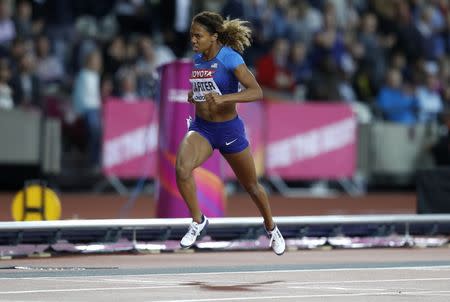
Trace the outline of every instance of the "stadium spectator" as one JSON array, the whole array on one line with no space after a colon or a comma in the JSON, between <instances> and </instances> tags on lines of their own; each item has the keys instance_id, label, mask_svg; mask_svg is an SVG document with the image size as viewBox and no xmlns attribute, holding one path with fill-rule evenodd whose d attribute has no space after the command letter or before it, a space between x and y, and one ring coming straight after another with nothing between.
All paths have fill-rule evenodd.
<instances>
[{"instance_id":1,"label":"stadium spectator","mask_svg":"<svg viewBox=\"0 0 450 302\"><path fill-rule=\"evenodd\" d=\"M436 12L432 6L428 5L424 5L419 12L420 15L416 23L417 28L421 36L421 39L423 43L423 57L428 60L436 60L443 56L445 51L445 45L442 37L440 34L441 30L441 26L436 24L434 17Z\"/></svg>"},{"instance_id":2,"label":"stadium spectator","mask_svg":"<svg viewBox=\"0 0 450 302\"><path fill-rule=\"evenodd\" d=\"M274 0L274 4L271 8L270 12L270 17L271 25L269 28L271 32L270 38L274 39L278 37L283 38L288 38L289 32L290 31L288 19L288 13L290 9L290 5L289 0Z\"/></svg>"},{"instance_id":3,"label":"stadium spectator","mask_svg":"<svg viewBox=\"0 0 450 302\"><path fill-rule=\"evenodd\" d=\"M303 41L309 49L314 33L318 32L323 26L323 17L320 11L311 6L307 0L301 0L296 2L290 10L288 18L290 23L290 30L289 37L291 41Z\"/></svg>"},{"instance_id":4,"label":"stadium spectator","mask_svg":"<svg viewBox=\"0 0 450 302\"><path fill-rule=\"evenodd\" d=\"M11 75L11 73L8 60L5 58L0 58L0 109L3 110L8 110L12 109L14 105L12 95L12 90L8 83Z\"/></svg>"},{"instance_id":5,"label":"stadium spectator","mask_svg":"<svg viewBox=\"0 0 450 302\"><path fill-rule=\"evenodd\" d=\"M18 72L13 77L11 83L13 90L13 97L15 106L27 110L39 110L43 109L42 96L42 87L38 77L35 72L36 61L34 55L28 51L19 59L18 66Z\"/></svg>"},{"instance_id":6,"label":"stadium spectator","mask_svg":"<svg viewBox=\"0 0 450 302\"><path fill-rule=\"evenodd\" d=\"M355 30L358 25L360 21L359 12L358 14L357 7L355 1L351 0L327 0L325 4L327 6L333 6L333 10L335 11L336 21L338 28L344 31L351 32Z\"/></svg>"},{"instance_id":7,"label":"stadium spectator","mask_svg":"<svg viewBox=\"0 0 450 302\"><path fill-rule=\"evenodd\" d=\"M446 53L447 57L450 52L450 10L446 11L445 20L444 26L441 32L441 37L442 35L445 51L445 55Z\"/></svg>"},{"instance_id":8,"label":"stadium spectator","mask_svg":"<svg viewBox=\"0 0 450 302\"><path fill-rule=\"evenodd\" d=\"M408 62L405 53L401 50L394 50L389 58L389 66L391 69L395 69L399 70L404 80L405 79L411 80L412 76L412 70L411 72L412 66Z\"/></svg>"},{"instance_id":9,"label":"stadium spectator","mask_svg":"<svg viewBox=\"0 0 450 302\"><path fill-rule=\"evenodd\" d=\"M417 106L417 102L412 92L407 90L403 84L403 78L399 70L395 69L388 69L386 76L386 83L381 89L377 98L377 105L383 115L383 118L388 121L409 125L414 125L417 121L416 114Z\"/></svg>"},{"instance_id":10,"label":"stadium spectator","mask_svg":"<svg viewBox=\"0 0 450 302\"><path fill-rule=\"evenodd\" d=\"M78 37L76 37L79 25L77 22L77 15L81 12L76 8L83 2L100 2L87 0L80 1L64 0L46 0L44 1L33 1L33 19L35 19L37 23L42 23L43 29L42 29L50 38L54 50L54 54L62 61L73 59L76 60L74 65L70 66L74 69L70 70L73 74L77 73L82 65L84 55L94 48L82 52L83 57L78 57L78 49L79 43L74 43ZM75 52L73 52L73 48L75 48Z\"/></svg>"},{"instance_id":11,"label":"stadium spectator","mask_svg":"<svg viewBox=\"0 0 450 302\"><path fill-rule=\"evenodd\" d=\"M31 39L35 33L39 30L39 23L33 23L32 18L32 6L30 2L26 0L16 1L16 13L14 17L15 28L18 36L26 38Z\"/></svg>"},{"instance_id":12,"label":"stadium spectator","mask_svg":"<svg viewBox=\"0 0 450 302\"><path fill-rule=\"evenodd\" d=\"M289 67L289 58L290 44L288 40L284 38L279 38L274 41L272 50L267 54L259 59L256 64L256 74L258 81L262 87L266 96L268 97L273 96L289 95L294 91L295 83L295 79Z\"/></svg>"},{"instance_id":13,"label":"stadium spectator","mask_svg":"<svg viewBox=\"0 0 450 302\"><path fill-rule=\"evenodd\" d=\"M344 37L344 33L338 29L336 22L336 18L335 13L333 6L327 6L328 10L324 12L324 23L323 28L316 33L313 39L313 42L311 54L313 64L320 65L329 55L334 60L337 68L341 68L341 66L344 62L343 61L344 56L346 53L346 47Z\"/></svg>"},{"instance_id":14,"label":"stadium spectator","mask_svg":"<svg viewBox=\"0 0 450 302\"><path fill-rule=\"evenodd\" d=\"M293 73L296 85L302 84L306 84L310 80L312 73L312 67L308 57L308 51L307 47L305 43L301 41L297 41L292 45L291 49L289 66Z\"/></svg>"},{"instance_id":15,"label":"stadium spectator","mask_svg":"<svg viewBox=\"0 0 450 302\"><path fill-rule=\"evenodd\" d=\"M419 58L424 57L425 53L425 47L427 47L424 43L423 37L422 36L414 21L410 7L407 1L399 1L395 2L396 6L395 13L396 11L396 17L395 21L394 30L396 37L396 43L394 46L394 50L400 50L405 53L408 62L413 62Z\"/></svg>"},{"instance_id":16,"label":"stadium spectator","mask_svg":"<svg viewBox=\"0 0 450 302\"><path fill-rule=\"evenodd\" d=\"M28 46L31 43L27 42L30 41L24 39L19 36L17 36L11 43L11 44L8 51L7 50L7 55L9 58L11 62L11 71L14 75L18 72L18 61L19 63L21 57L27 52Z\"/></svg>"},{"instance_id":17,"label":"stadium spectator","mask_svg":"<svg viewBox=\"0 0 450 302\"><path fill-rule=\"evenodd\" d=\"M138 58L138 36L134 35L130 37L130 38L126 40L125 45L125 58L123 66L129 68L135 65Z\"/></svg>"},{"instance_id":18,"label":"stadium spectator","mask_svg":"<svg viewBox=\"0 0 450 302\"><path fill-rule=\"evenodd\" d=\"M382 83L386 68L386 54L388 50L393 44L392 36L384 39L377 35L378 18L372 13L367 13L362 17L361 24L358 36L358 41L363 45L364 49L363 63L370 67L368 70L368 80L370 81L370 85L376 89L379 88Z\"/></svg>"},{"instance_id":19,"label":"stadium spectator","mask_svg":"<svg viewBox=\"0 0 450 302\"><path fill-rule=\"evenodd\" d=\"M355 73L352 80L352 86L353 86L358 99L362 102L368 104L369 106L372 105L374 98L375 98L377 89L376 90L375 84L372 80L372 76L373 66L367 62L363 60L359 64L358 68Z\"/></svg>"},{"instance_id":20,"label":"stadium spectator","mask_svg":"<svg viewBox=\"0 0 450 302\"><path fill-rule=\"evenodd\" d=\"M40 35L35 39L36 61L36 74L40 80L44 85L55 84L59 84L63 82L65 73L63 65L59 58L55 56L51 53L50 45L50 41L46 35Z\"/></svg>"},{"instance_id":21,"label":"stadium spectator","mask_svg":"<svg viewBox=\"0 0 450 302\"><path fill-rule=\"evenodd\" d=\"M102 103L108 100L108 98L113 96L114 90L114 82L110 75L105 74L105 75L102 76L101 81L101 88L100 94L101 92L101 97Z\"/></svg>"},{"instance_id":22,"label":"stadium spectator","mask_svg":"<svg viewBox=\"0 0 450 302\"><path fill-rule=\"evenodd\" d=\"M439 84L436 74L428 72L425 76L424 84L418 86L416 90L416 96L418 103L418 121L422 123L436 123L438 120L438 115L442 112L443 108L443 104L441 96L438 92Z\"/></svg>"},{"instance_id":23,"label":"stadium spectator","mask_svg":"<svg viewBox=\"0 0 450 302\"><path fill-rule=\"evenodd\" d=\"M312 67L310 62L308 58L307 48L304 42L298 41L293 44L290 54L289 68L293 75L295 83L295 93L294 98L297 100L304 100L306 96L307 85L311 79L312 73Z\"/></svg>"},{"instance_id":24,"label":"stadium spectator","mask_svg":"<svg viewBox=\"0 0 450 302\"><path fill-rule=\"evenodd\" d=\"M87 55L91 53L99 47L99 43L97 38L98 34L98 28L96 20L92 17L88 16L84 16L77 19L74 25L74 37L71 43L71 48L69 60L70 64L70 70L72 74L77 74L84 64ZM67 52L63 49L67 47L67 46L58 47L62 50L58 51L57 49L59 44L64 43L64 39L65 38L61 37L55 41L56 43L55 54L58 56ZM59 33L55 36L57 36L61 33Z\"/></svg>"},{"instance_id":25,"label":"stadium spectator","mask_svg":"<svg viewBox=\"0 0 450 302\"><path fill-rule=\"evenodd\" d=\"M137 77L138 93L141 97L148 98L153 98L156 96L158 76L159 77L157 68L176 59L174 54L171 49L164 45L155 45L151 38L143 36L139 40L138 45L139 55L135 66Z\"/></svg>"},{"instance_id":26,"label":"stadium spectator","mask_svg":"<svg viewBox=\"0 0 450 302\"><path fill-rule=\"evenodd\" d=\"M114 78L117 72L121 66L125 65L127 53L126 52L126 44L124 38L121 36L116 36L106 47L104 57L104 72Z\"/></svg>"},{"instance_id":27,"label":"stadium spectator","mask_svg":"<svg viewBox=\"0 0 450 302\"><path fill-rule=\"evenodd\" d=\"M124 68L119 71L117 75L119 87L118 95L122 100L126 102L130 102L137 101L139 97L137 89L137 82L136 75L133 69L128 68Z\"/></svg>"},{"instance_id":28,"label":"stadium spectator","mask_svg":"<svg viewBox=\"0 0 450 302\"><path fill-rule=\"evenodd\" d=\"M80 115L84 122L88 135L88 139L89 157L90 163L95 170L99 169L100 159L101 120L101 104L100 81L100 74L102 66L102 60L100 52L96 50L86 56L86 61L84 66L77 76L74 84L73 95L73 100L75 111Z\"/></svg>"},{"instance_id":29,"label":"stadium spectator","mask_svg":"<svg viewBox=\"0 0 450 302\"><path fill-rule=\"evenodd\" d=\"M339 91L339 87L341 80L341 76L338 67L334 58L333 58L331 54L323 58L319 63L316 69L314 69L311 79L308 86L307 99L313 101L338 101L343 99Z\"/></svg>"},{"instance_id":30,"label":"stadium spectator","mask_svg":"<svg viewBox=\"0 0 450 302\"><path fill-rule=\"evenodd\" d=\"M4 0L0 0L0 48L8 48L11 42L16 36L16 29L14 23L12 19L12 1Z\"/></svg>"}]
</instances>

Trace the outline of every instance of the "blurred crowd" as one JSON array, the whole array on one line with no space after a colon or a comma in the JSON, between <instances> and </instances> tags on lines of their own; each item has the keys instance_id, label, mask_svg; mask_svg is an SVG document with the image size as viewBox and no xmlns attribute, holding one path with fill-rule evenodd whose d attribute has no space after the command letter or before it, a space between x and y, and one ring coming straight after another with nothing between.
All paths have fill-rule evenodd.
<instances>
[{"instance_id":1,"label":"blurred crowd","mask_svg":"<svg viewBox=\"0 0 450 302\"><path fill-rule=\"evenodd\" d=\"M94 1L48 0L35 1L27 0L0 0L0 109L7 110L14 108L18 109L39 111L48 116L60 119L62 123L64 151L78 150L88 154L90 164L97 169L100 164L100 148L102 124L101 117L102 102L111 97L117 97L124 101L134 101L154 99L156 93L158 76L157 68L161 65L183 56L188 46L189 38L188 33L191 15L190 1L181 1L186 5L181 16L177 11L179 7L176 1L122 1L98 0ZM185 20L181 27L173 26L181 17ZM183 28L183 33L179 34L177 28Z\"/></svg>"},{"instance_id":2,"label":"blurred crowd","mask_svg":"<svg viewBox=\"0 0 450 302\"><path fill-rule=\"evenodd\" d=\"M424 122L434 122L450 103L450 90L448 85L450 78L450 20L449 1L395 0L391 1L365 0L353 0L299 1L277 0L271 8L265 1L228 1L230 9L239 15L237 2L254 7L242 10L243 16L255 25L255 50L249 54L260 82L266 89L268 94L292 96L294 100L322 101L326 100L365 104L371 114L384 119L408 125Z\"/></svg>"},{"instance_id":3,"label":"blurred crowd","mask_svg":"<svg viewBox=\"0 0 450 302\"><path fill-rule=\"evenodd\" d=\"M247 65L253 70L267 98L282 99L298 102L330 101L347 102L353 105L361 122L377 118L407 125L441 122L450 105L450 0L217 0L213 1L193 0L77 0L0 0L0 109L40 110L49 116L60 118L63 124L64 144L70 146L85 141L94 165L99 163L99 146L101 131L101 103L109 97L119 97L126 102L154 98L157 91L158 67L177 58L190 57L189 34L190 22L193 15L203 9L215 10L226 16L248 20L253 32L253 44L244 54ZM80 128L85 129L82 135L78 133Z\"/></svg>"}]
</instances>

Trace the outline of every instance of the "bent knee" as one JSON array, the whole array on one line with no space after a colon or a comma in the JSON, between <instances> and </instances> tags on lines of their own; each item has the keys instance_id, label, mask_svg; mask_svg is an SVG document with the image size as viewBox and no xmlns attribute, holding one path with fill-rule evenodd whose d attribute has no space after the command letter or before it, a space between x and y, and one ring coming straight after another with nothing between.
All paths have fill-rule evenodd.
<instances>
[{"instance_id":1,"label":"bent knee","mask_svg":"<svg viewBox=\"0 0 450 302\"><path fill-rule=\"evenodd\" d=\"M177 179L184 180L188 179L192 174L193 168L193 167L188 164L178 163L176 165L176 175Z\"/></svg>"}]
</instances>

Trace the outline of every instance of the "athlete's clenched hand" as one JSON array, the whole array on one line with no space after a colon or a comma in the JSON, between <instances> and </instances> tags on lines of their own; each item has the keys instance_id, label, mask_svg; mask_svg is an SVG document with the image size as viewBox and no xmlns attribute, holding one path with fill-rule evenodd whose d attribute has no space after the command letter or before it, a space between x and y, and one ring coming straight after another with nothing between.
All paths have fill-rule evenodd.
<instances>
[{"instance_id":1,"label":"athlete's clenched hand","mask_svg":"<svg viewBox=\"0 0 450 302\"><path fill-rule=\"evenodd\" d=\"M224 103L223 96L217 93L213 92L214 93L209 93L205 95L205 98L206 102L211 103L215 105L220 105Z\"/></svg>"},{"instance_id":2,"label":"athlete's clenched hand","mask_svg":"<svg viewBox=\"0 0 450 302\"><path fill-rule=\"evenodd\" d=\"M188 96L187 102L188 100L188 102L194 104L195 102L193 98L193 91L191 91L193 90L189 91Z\"/></svg>"}]
</instances>

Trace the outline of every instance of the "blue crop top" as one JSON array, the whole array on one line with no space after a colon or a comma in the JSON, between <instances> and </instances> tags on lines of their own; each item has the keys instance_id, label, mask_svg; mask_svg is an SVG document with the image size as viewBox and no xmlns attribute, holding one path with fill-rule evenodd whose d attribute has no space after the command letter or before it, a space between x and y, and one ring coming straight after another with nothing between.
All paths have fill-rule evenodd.
<instances>
[{"instance_id":1,"label":"blue crop top","mask_svg":"<svg viewBox=\"0 0 450 302\"><path fill-rule=\"evenodd\" d=\"M241 55L229 46L223 46L212 60L204 60L201 53L195 55L193 59L194 62L190 80L192 85L193 97L195 101L200 102L205 100L204 95L208 93L215 92L219 94L226 94L238 92L239 82L235 76L233 71L240 65L245 63Z\"/></svg>"}]
</instances>

